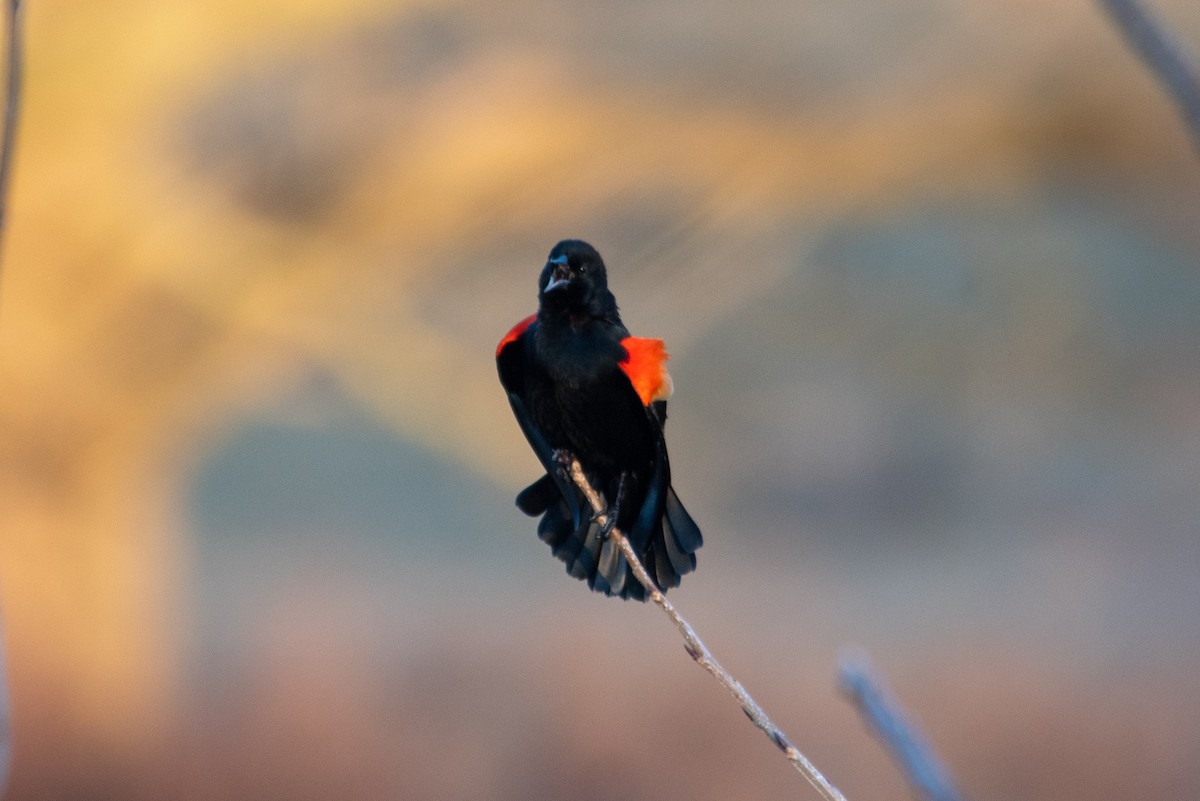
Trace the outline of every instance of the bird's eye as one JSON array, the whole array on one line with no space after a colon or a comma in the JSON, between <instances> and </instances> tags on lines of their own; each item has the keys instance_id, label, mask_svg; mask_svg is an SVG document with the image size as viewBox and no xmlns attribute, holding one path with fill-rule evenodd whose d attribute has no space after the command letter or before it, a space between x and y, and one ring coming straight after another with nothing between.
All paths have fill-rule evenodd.
<instances>
[{"instance_id":1,"label":"bird's eye","mask_svg":"<svg viewBox=\"0 0 1200 801\"><path fill-rule=\"evenodd\" d=\"M587 264L580 264L578 268L579 275L583 275L587 273Z\"/></svg>"}]
</instances>

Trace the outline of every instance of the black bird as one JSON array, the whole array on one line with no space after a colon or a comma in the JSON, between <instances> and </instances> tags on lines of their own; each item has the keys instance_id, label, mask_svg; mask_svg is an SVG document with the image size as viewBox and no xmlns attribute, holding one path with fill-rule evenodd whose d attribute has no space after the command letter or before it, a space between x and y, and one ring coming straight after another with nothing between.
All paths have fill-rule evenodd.
<instances>
[{"instance_id":1,"label":"black bird","mask_svg":"<svg viewBox=\"0 0 1200 801\"><path fill-rule=\"evenodd\" d=\"M631 337L621 320L615 298L608 289L605 264L593 246L578 240L565 240L554 246L539 277L539 312L517 324L499 343L496 353L499 376L521 428L547 473L517 495L516 505L529 516L542 516L537 532L572 574L600 593L645 601L646 594L618 549L592 516L590 507L555 459L559 450L575 456L609 507L609 525L620 527L662 591L674 586L696 566L695 552L702 544L702 534L673 491L663 430L672 383L664 362L668 359L661 340Z\"/></svg>"}]
</instances>

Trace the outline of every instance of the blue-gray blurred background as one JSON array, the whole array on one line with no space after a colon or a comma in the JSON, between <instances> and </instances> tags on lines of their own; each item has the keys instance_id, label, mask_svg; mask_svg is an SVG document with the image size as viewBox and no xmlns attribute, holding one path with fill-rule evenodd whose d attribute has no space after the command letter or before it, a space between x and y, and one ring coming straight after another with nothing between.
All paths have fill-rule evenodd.
<instances>
[{"instance_id":1,"label":"blue-gray blurred background","mask_svg":"<svg viewBox=\"0 0 1200 801\"><path fill-rule=\"evenodd\" d=\"M494 376L494 343L536 305L536 275L555 240L584 237L602 252L629 328L668 341L676 389L668 432L676 487L707 535L698 570L671 597L789 735L851 799L907 799L900 776L836 689L836 663L846 646L866 649L976 801L1200 797L1200 162L1173 108L1094 3L919 0L706 3L191 0L29 4L26 85L0 315L0 577L17 748L10 799L89 799L707 799L804 797L810 790L700 669L655 608L599 597L566 575L511 499L538 471ZM1190 0L1155 3L1182 40L1200 44L1200 7Z\"/></svg>"}]
</instances>

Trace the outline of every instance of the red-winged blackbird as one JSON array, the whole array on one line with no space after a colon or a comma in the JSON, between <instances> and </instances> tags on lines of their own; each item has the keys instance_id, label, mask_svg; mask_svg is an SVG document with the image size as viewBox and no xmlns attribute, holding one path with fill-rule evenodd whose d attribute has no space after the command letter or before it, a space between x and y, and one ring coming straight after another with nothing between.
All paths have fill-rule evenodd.
<instances>
[{"instance_id":1,"label":"red-winged blackbird","mask_svg":"<svg viewBox=\"0 0 1200 801\"><path fill-rule=\"evenodd\" d=\"M672 382L665 366L667 357L661 340L631 337L620 318L616 301L607 286L606 268L598 252L586 242L565 239L553 248L539 278L539 312L517 324L499 343L496 353L499 374L518 422L547 473L516 496L517 506L529 516L543 515L537 532L574 577L586 580L593 590L644 601L645 592L614 543L592 518L590 507L555 459L558 450L576 457L609 506L609 523L624 532L661 590L679 585L681 576L693 570L703 536L673 491L663 429Z\"/></svg>"}]
</instances>

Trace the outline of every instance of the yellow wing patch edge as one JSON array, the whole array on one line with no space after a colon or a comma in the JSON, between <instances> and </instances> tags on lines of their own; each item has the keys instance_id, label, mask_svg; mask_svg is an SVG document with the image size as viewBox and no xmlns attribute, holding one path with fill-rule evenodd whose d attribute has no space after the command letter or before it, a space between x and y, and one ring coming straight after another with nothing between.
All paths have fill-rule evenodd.
<instances>
[{"instance_id":1,"label":"yellow wing patch edge","mask_svg":"<svg viewBox=\"0 0 1200 801\"><path fill-rule=\"evenodd\" d=\"M627 352L627 357L620 362L621 369L625 372L644 405L648 406L655 401L668 399L673 392L673 382L665 364L669 358L662 340L649 338L627 337L620 342Z\"/></svg>"}]
</instances>

